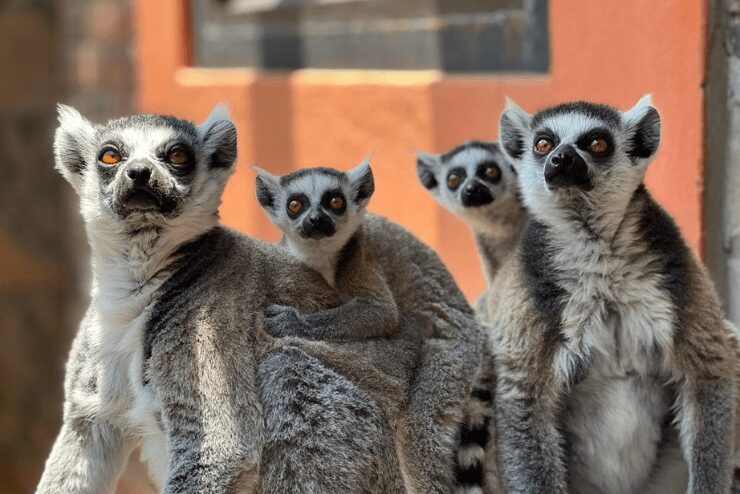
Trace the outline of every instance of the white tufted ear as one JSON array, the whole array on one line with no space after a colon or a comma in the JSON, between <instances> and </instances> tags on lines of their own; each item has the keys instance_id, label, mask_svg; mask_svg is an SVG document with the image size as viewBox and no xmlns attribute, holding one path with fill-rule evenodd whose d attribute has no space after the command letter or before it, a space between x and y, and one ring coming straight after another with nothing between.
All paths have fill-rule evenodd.
<instances>
[{"instance_id":1,"label":"white tufted ear","mask_svg":"<svg viewBox=\"0 0 740 494\"><path fill-rule=\"evenodd\" d=\"M431 191L437 188L438 184L436 177L441 164L441 158L439 154L428 153L420 150L416 154L416 169L418 177L423 186Z\"/></svg>"},{"instance_id":2,"label":"white tufted ear","mask_svg":"<svg viewBox=\"0 0 740 494\"><path fill-rule=\"evenodd\" d=\"M660 142L661 124L659 114L653 105L651 95L647 94L640 99L632 108L622 114L622 119L625 126L629 131L631 135L628 144L628 155L634 160L638 162L647 162L651 161L657 151Z\"/></svg>"},{"instance_id":3,"label":"white tufted ear","mask_svg":"<svg viewBox=\"0 0 740 494\"><path fill-rule=\"evenodd\" d=\"M507 97L506 100L505 108L500 117L499 125L501 146L505 154L515 163L520 159L525 150L525 144L524 137L528 134L532 116L524 110L511 99Z\"/></svg>"},{"instance_id":4,"label":"white tufted ear","mask_svg":"<svg viewBox=\"0 0 740 494\"><path fill-rule=\"evenodd\" d=\"M346 174L351 184L352 196L351 200L357 204L359 208L365 208L375 190L373 173L370 164L370 154L365 160L356 167L346 172Z\"/></svg>"},{"instance_id":5,"label":"white tufted ear","mask_svg":"<svg viewBox=\"0 0 740 494\"><path fill-rule=\"evenodd\" d=\"M263 169L256 166L253 167L257 174L256 181L256 196L259 203L268 214L268 215L272 216L276 213L275 203L280 187L280 178L267 172Z\"/></svg>"},{"instance_id":6,"label":"white tufted ear","mask_svg":"<svg viewBox=\"0 0 740 494\"><path fill-rule=\"evenodd\" d=\"M61 104L57 105L59 126L56 131L54 143L55 167L78 192L82 182L82 176L87 166L85 157L89 157L94 150L92 148L95 129L92 123L85 118L75 109L69 106Z\"/></svg>"},{"instance_id":7,"label":"white tufted ear","mask_svg":"<svg viewBox=\"0 0 740 494\"><path fill-rule=\"evenodd\" d=\"M236 128L230 117L227 104L223 103L219 103L212 110L210 114L204 122L198 126L198 133L203 143L205 154L209 161L210 168L230 168L234 163L237 156L237 133Z\"/></svg>"}]
</instances>

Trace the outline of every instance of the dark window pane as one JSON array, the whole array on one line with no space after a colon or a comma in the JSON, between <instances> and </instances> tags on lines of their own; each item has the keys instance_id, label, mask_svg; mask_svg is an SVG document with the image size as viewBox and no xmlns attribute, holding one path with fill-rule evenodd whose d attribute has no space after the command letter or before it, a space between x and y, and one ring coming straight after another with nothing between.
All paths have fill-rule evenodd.
<instances>
[{"instance_id":1,"label":"dark window pane","mask_svg":"<svg viewBox=\"0 0 740 494\"><path fill-rule=\"evenodd\" d=\"M547 72L549 65L549 39L547 29L547 0L220 0L193 0L193 26L196 65L205 66L247 66L270 69L321 68L408 69L437 69L454 72L532 71Z\"/></svg>"}]
</instances>

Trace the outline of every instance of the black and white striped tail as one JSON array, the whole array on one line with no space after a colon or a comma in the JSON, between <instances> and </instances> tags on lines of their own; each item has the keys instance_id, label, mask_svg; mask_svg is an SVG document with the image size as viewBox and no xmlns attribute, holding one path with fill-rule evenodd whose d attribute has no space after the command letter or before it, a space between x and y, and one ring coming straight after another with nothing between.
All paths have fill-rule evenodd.
<instances>
[{"instance_id":1,"label":"black and white striped tail","mask_svg":"<svg viewBox=\"0 0 740 494\"><path fill-rule=\"evenodd\" d=\"M491 470L495 462L495 458L488 458L493 450L493 436L494 415L492 391L494 387L494 381L491 356L484 353L480 374L463 411L463 421L461 425L459 443L456 458L456 494L488 494L499 491L491 477L498 477Z\"/></svg>"}]
</instances>

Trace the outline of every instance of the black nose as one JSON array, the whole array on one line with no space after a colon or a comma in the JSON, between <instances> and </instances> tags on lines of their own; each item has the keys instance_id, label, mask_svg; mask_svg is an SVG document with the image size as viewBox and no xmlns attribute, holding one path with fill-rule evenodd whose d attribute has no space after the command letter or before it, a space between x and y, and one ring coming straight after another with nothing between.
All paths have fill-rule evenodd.
<instances>
[{"instance_id":1,"label":"black nose","mask_svg":"<svg viewBox=\"0 0 740 494\"><path fill-rule=\"evenodd\" d=\"M319 212L320 213L311 213L303 222L301 226L301 234L303 237L317 239L333 236L335 232L334 222L327 214Z\"/></svg>"},{"instance_id":2,"label":"black nose","mask_svg":"<svg viewBox=\"0 0 740 494\"><path fill-rule=\"evenodd\" d=\"M488 188L476 180L470 180L464 187L461 193L461 202L464 207L476 207L491 203L494 199Z\"/></svg>"},{"instance_id":3,"label":"black nose","mask_svg":"<svg viewBox=\"0 0 740 494\"><path fill-rule=\"evenodd\" d=\"M135 186L143 186L147 185L151 176L151 171L149 167L143 166L133 166L126 171L128 178L132 180Z\"/></svg>"},{"instance_id":4,"label":"black nose","mask_svg":"<svg viewBox=\"0 0 740 494\"><path fill-rule=\"evenodd\" d=\"M563 188L578 187L584 190L590 190L594 187L588 173L588 167L585 161L572 146L568 145L553 152L546 164L544 172L545 180L550 188Z\"/></svg>"}]
</instances>

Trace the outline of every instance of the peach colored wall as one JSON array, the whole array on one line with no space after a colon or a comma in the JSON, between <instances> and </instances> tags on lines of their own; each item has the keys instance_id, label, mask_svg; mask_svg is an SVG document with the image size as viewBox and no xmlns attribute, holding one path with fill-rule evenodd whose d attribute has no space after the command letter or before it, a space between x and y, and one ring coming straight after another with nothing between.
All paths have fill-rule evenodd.
<instances>
[{"instance_id":1,"label":"peach colored wall","mask_svg":"<svg viewBox=\"0 0 740 494\"><path fill-rule=\"evenodd\" d=\"M206 69L189 67L190 54L185 3L180 0L136 0L136 41L138 61L139 105L141 110L168 113L201 120L216 101L229 101L239 130L239 158L236 172L227 189L222 210L224 223L266 239L278 238L253 198L254 172L247 166L254 163L280 173L298 167L322 164L348 168L373 151L378 190L370 208L407 226L441 253L469 297L474 298L484 286L472 238L465 226L438 207L416 181L414 150L442 151L467 138L497 138L497 119L506 94L529 110L571 99L589 99L627 108L643 94L651 91L663 117L663 139L659 157L647 175L649 188L676 218L691 246L699 252L702 240L703 144L703 91L706 3L695 0L652 2L633 0L551 0L550 9L551 70L546 75L488 75L454 76L432 71L366 71L310 70L267 74L244 69Z\"/></svg>"}]
</instances>

